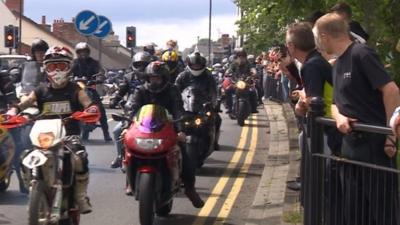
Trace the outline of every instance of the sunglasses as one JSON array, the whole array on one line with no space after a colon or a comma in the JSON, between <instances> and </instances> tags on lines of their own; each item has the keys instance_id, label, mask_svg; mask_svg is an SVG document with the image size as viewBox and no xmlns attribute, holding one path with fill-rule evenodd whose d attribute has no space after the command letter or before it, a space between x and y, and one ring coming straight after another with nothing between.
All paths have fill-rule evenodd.
<instances>
[{"instance_id":1,"label":"sunglasses","mask_svg":"<svg viewBox=\"0 0 400 225\"><path fill-rule=\"evenodd\" d=\"M65 62L50 62L46 64L46 69L48 72L52 72L58 69L60 71L64 71L68 70L70 66L69 67L69 63Z\"/></svg>"}]
</instances>

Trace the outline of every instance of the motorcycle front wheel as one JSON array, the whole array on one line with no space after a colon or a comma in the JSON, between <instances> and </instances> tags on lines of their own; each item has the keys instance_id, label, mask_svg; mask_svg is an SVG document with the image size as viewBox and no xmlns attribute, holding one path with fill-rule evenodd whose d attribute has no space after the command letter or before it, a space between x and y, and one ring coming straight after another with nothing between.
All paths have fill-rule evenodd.
<instances>
[{"instance_id":1,"label":"motorcycle front wheel","mask_svg":"<svg viewBox=\"0 0 400 225\"><path fill-rule=\"evenodd\" d=\"M46 192L46 186L43 181L38 181L34 184L33 185L29 195L28 218L29 225L46 225L51 224L50 221L51 207L47 199Z\"/></svg>"},{"instance_id":2,"label":"motorcycle front wheel","mask_svg":"<svg viewBox=\"0 0 400 225\"><path fill-rule=\"evenodd\" d=\"M154 174L150 173L142 173L141 175L140 173L139 192L139 197L138 195L139 203L139 212L140 224L143 225L153 225L153 223L155 215L155 178Z\"/></svg>"}]
</instances>

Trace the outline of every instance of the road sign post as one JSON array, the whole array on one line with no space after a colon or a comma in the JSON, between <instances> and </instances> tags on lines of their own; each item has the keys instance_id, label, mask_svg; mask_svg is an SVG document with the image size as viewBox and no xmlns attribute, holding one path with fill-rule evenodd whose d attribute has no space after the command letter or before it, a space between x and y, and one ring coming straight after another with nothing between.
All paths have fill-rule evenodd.
<instances>
[{"instance_id":1,"label":"road sign post","mask_svg":"<svg viewBox=\"0 0 400 225\"><path fill-rule=\"evenodd\" d=\"M102 39L104 38L111 32L112 28L112 24L110 20L106 17L101 15L97 15L93 12L89 10L84 10L79 13L76 17L75 22L75 26L78 32L87 37L91 36L92 35L98 38L99 40L99 61L101 64L102 48Z\"/></svg>"}]
</instances>

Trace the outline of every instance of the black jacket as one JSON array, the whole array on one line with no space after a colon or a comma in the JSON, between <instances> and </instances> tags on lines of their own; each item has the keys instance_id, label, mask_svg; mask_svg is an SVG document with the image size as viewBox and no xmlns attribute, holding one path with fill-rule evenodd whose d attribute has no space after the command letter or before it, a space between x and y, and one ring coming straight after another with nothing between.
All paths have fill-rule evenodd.
<instances>
[{"instance_id":1,"label":"black jacket","mask_svg":"<svg viewBox=\"0 0 400 225\"><path fill-rule=\"evenodd\" d=\"M202 96L205 96L204 102L202 103L211 102L213 106L216 106L217 102L217 86L215 80L210 72L206 69L202 74L198 76L193 76L188 69L178 75L177 80L176 78L175 84L181 93L185 88L186 88L190 86L197 88L202 91Z\"/></svg>"},{"instance_id":2,"label":"black jacket","mask_svg":"<svg viewBox=\"0 0 400 225\"><path fill-rule=\"evenodd\" d=\"M0 113L3 113L7 111L8 107L9 106L17 103L19 101L18 100L15 93L15 87L13 83L8 74L9 73L4 72L0 72Z\"/></svg>"},{"instance_id":3,"label":"black jacket","mask_svg":"<svg viewBox=\"0 0 400 225\"><path fill-rule=\"evenodd\" d=\"M162 91L158 93L150 92L146 86L146 84L142 85L135 89L134 94L129 97L127 102L125 106L127 109L131 111L132 118L138 111L141 107L147 104L154 104L162 106L167 109L168 112L172 115L174 119L178 119L185 114L184 113L183 105L180 93L176 87L172 84L168 83L166 87Z\"/></svg>"},{"instance_id":4,"label":"black jacket","mask_svg":"<svg viewBox=\"0 0 400 225\"><path fill-rule=\"evenodd\" d=\"M127 94L128 94L128 96L133 94L136 88L144 83L144 81L139 79L140 76L137 76L133 70L132 72L125 74L122 81L119 84L119 89L116 94L115 101L118 102Z\"/></svg>"},{"instance_id":5,"label":"black jacket","mask_svg":"<svg viewBox=\"0 0 400 225\"><path fill-rule=\"evenodd\" d=\"M100 72L100 65L98 61L93 59L93 58L90 57L86 59L75 59L73 62L72 68L72 72L74 77L86 77L90 80L94 80L95 78L91 76L94 75Z\"/></svg>"}]
</instances>

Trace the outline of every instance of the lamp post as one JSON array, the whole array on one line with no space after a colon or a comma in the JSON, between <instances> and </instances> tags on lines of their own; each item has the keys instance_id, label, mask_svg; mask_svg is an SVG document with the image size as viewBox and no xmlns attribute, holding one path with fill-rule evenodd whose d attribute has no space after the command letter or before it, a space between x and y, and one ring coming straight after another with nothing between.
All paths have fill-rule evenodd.
<instances>
[{"instance_id":1,"label":"lamp post","mask_svg":"<svg viewBox=\"0 0 400 225\"><path fill-rule=\"evenodd\" d=\"M212 64L211 59L211 29L212 13L212 0L209 0L209 38L208 49L208 53L209 65L211 65Z\"/></svg>"}]
</instances>

